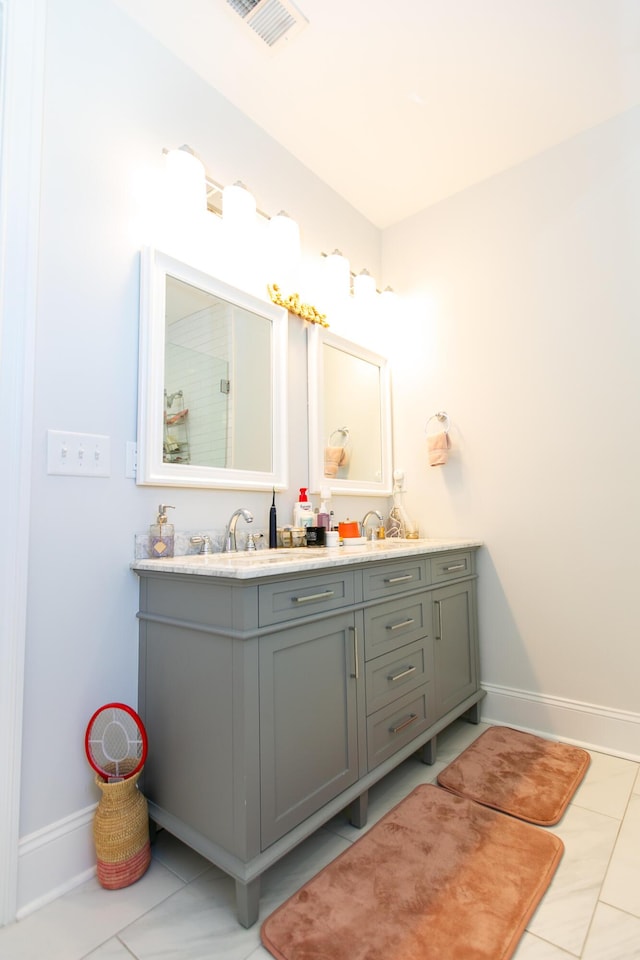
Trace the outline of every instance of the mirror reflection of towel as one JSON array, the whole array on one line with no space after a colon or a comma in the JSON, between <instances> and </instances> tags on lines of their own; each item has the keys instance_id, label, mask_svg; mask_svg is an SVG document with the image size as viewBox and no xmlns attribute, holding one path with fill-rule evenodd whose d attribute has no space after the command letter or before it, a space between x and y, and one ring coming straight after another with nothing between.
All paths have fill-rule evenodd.
<instances>
[{"instance_id":1,"label":"mirror reflection of towel","mask_svg":"<svg viewBox=\"0 0 640 960\"><path fill-rule=\"evenodd\" d=\"M348 464L349 460L349 455L347 449L342 446L326 446L324 453L324 475L328 477L336 477L339 468Z\"/></svg>"},{"instance_id":2,"label":"mirror reflection of towel","mask_svg":"<svg viewBox=\"0 0 640 960\"><path fill-rule=\"evenodd\" d=\"M447 463L448 457L448 452L451 447L451 442L448 432L444 431L437 434L433 434L427 438L428 448L429 462L431 466L443 465Z\"/></svg>"}]
</instances>

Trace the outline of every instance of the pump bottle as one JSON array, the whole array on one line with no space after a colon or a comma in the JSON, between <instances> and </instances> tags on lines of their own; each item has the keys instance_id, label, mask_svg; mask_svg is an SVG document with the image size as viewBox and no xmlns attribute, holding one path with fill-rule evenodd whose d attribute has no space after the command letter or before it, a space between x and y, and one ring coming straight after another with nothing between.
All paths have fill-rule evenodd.
<instances>
[{"instance_id":1,"label":"pump bottle","mask_svg":"<svg viewBox=\"0 0 640 960\"><path fill-rule=\"evenodd\" d=\"M170 557L174 557L174 525L168 522L168 518L166 512L167 509L175 509L172 505L159 504L158 513L156 523L150 525L149 552L151 558Z\"/></svg>"},{"instance_id":2,"label":"pump bottle","mask_svg":"<svg viewBox=\"0 0 640 960\"><path fill-rule=\"evenodd\" d=\"M330 530L330 516L327 501L328 500L330 491L325 488L321 488L320 492L321 502L320 508L317 517L317 526L323 527L327 530Z\"/></svg>"},{"instance_id":3,"label":"pump bottle","mask_svg":"<svg viewBox=\"0 0 640 960\"><path fill-rule=\"evenodd\" d=\"M301 527L312 526L314 518L312 504L307 497L307 488L299 488L299 500L294 504L293 519L293 527Z\"/></svg>"}]
</instances>

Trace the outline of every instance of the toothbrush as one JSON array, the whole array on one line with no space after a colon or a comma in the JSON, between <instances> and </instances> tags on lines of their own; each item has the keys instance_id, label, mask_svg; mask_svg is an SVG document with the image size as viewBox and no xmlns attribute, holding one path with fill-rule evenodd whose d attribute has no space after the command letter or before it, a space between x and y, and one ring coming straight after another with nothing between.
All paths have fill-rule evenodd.
<instances>
[{"instance_id":1,"label":"toothbrush","mask_svg":"<svg viewBox=\"0 0 640 960\"><path fill-rule=\"evenodd\" d=\"M273 488L273 498L269 513L269 548L277 548L277 522L276 517L275 494L275 488Z\"/></svg>"}]
</instances>

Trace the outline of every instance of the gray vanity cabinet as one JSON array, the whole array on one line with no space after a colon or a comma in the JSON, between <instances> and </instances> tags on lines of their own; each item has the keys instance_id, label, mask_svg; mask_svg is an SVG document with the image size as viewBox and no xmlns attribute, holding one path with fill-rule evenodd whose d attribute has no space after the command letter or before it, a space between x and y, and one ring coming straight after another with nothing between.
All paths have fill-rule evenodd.
<instances>
[{"instance_id":1,"label":"gray vanity cabinet","mask_svg":"<svg viewBox=\"0 0 640 960\"><path fill-rule=\"evenodd\" d=\"M260 874L331 818L349 807L352 824L366 823L368 789L402 761L417 753L427 763L434 759L437 734L462 715L478 720L479 687L473 550L441 552L416 548L404 557L387 548L386 559L343 554L341 562L332 562L330 551L304 555L315 565L284 559L277 575L272 565L238 577L220 571L228 560L205 559L197 575L187 561L142 561L134 566L140 578L139 709L149 737L149 752L141 783L152 819L235 878L238 919L247 927L258 919ZM207 563L221 568L207 576Z\"/></svg>"}]
</instances>

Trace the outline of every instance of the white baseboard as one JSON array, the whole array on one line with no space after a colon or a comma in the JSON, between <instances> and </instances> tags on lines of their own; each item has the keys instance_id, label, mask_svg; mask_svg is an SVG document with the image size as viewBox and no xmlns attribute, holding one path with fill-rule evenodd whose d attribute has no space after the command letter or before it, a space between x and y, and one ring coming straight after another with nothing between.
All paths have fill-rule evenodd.
<instances>
[{"instance_id":1,"label":"white baseboard","mask_svg":"<svg viewBox=\"0 0 640 960\"><path fill-rule=\"evenodd\" d=\"M640 714L610 709L597 705L563 699L516 689L482 683L487 696L481 703L482 720L489 723L506 725L542 735L551 736L563 741L592 750L640 762Z\"/></svg>"},{"instance_id":2,"label":"white baseboard","mask_svg":"<svg viewBox=\"0 0 640 960\"><path fill-rule=\"evenodd\" d=\"M20 840L18 852L18 905L17 920L50 902L87 880L96 873L96 859L93 835L93 821L96 805L93 805L29 835Z\"/></svg>"}]
</instances>

